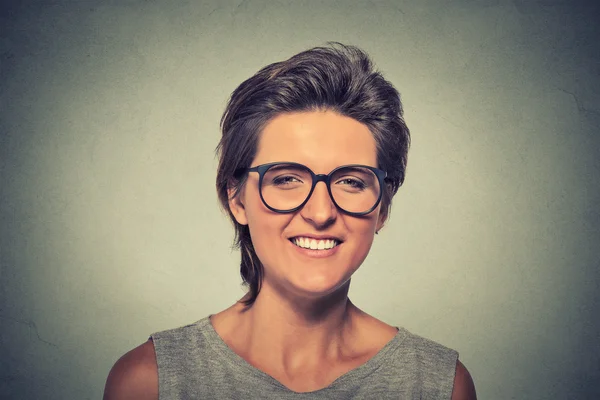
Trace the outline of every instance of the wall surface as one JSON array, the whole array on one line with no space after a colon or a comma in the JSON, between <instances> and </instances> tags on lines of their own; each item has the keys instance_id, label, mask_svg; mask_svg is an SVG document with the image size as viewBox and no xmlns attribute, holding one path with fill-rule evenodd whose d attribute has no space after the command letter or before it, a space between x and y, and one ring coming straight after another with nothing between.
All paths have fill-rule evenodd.
<instances>
[{"instance_id":1,"label":"wall surface","mask_svg":"<svg viewBox=\"0 0 600 400\"><path fill-rule=\"evenodd\" d=\"M406 182L396 197L390 222L376 238L370 255L352 280L351 297L362 309L391 324L400 325L455 349L472 373L480 399L600 399L600 296L600 207L600 30L597 23L600 7L592 2L566 0L396 1L74 1L2 1L0 51L0 397L8 399L100 399L108 371L117 358L156 331L186 324L229 306L242 295L238 270L239 255L230 251L233 229L218 208L214 186L219 118L231 90L264 65L332 40L362 46L401 92L413 138Z\"/></svg>"}]
</instances>

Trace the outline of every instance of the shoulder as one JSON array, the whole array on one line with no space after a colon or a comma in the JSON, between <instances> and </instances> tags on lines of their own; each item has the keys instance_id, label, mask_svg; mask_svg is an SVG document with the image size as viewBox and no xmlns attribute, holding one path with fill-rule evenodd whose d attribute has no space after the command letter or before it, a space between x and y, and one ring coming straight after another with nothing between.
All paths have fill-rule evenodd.
<instances>
[{"instance_id":1,"label":"shoulder","mask_svg":"<svg viewBox=\"0 0 600 400\"><path fill-rule=\"evenodd\" d=\"M458 358L458 353L454 350L432 340L403 329L404 333L404 343L409 352L413 352L422 363L429 364L429 366L438 366L445 365L447 370L453 374L454 374L456 362Z\"/></svg>"},{"instance_id":2,"label":"shoulder","mask_svg":"<svg viewBox=\"0 0 600 400\"><path fill-rule=\"evenodd\" d=\"M461 362L457 360L456 369L452 394L451 400L476 400L476 393L473 380L469 372L466 368Z\"/></svg>"},{"instance_id":3,"label":"shoulder","mask_svg":"<svg viewBox=\"0 0 600 400\"><path fill-rule=\"evenodd\" d=\"M476 397L466 397L469 392L467 391L468 387L466 377L470 377L467 372L465 375L466 368L458 361L458 352L430 339L417 335L411 333L405 330L406 334L403 344L404 351L403 354L405 358L412 360L414 369L419 372L422 380L422 389L424 394L424 398L450 398L453 400L474 400Z\"/></svg>"},{"instance_id":4,"label":"shoulder","mask_svg":"<svg viewBox=\"0 0 600 400\"><path fill-rule=\"evenodd\" d=\"M125 354L116 362L109 373L105 387L104 396L104 400L147 399L158 399L159 395L158 386L158 368L156 360L153 341L150 338L148 341Z\"/></svg>"}]
</instances>

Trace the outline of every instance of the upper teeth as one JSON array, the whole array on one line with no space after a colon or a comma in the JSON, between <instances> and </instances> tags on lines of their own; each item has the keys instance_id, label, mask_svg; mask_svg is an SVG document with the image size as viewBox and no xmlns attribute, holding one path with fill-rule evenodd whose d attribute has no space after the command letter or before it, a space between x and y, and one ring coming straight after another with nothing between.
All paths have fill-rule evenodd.
<instances>
[{"instance_id":1,"label":"upper teeth","mask_svg":"<svg viewBox=\"0 0 600 400\"><path fill-rule=\"evenodd\" d=\"M321 250L326 249L330 249L334 247L338 244L338 241L334 239L324 240L317 240L309 238L300 237L296 237L292 239L294 244L300 247L310 249L316 249Z\"/></svg>"}]
</instances>

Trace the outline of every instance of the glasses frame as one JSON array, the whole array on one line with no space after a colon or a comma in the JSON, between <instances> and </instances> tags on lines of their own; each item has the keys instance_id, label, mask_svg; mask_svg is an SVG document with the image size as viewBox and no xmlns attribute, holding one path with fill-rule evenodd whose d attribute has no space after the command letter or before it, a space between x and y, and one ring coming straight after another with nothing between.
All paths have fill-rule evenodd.
<instances>
[{"instance_id":1,"label":"glasses frame","mask_svg":"<svg viewBox=\"0 0 600 400\"><path fill-rule=\"evenodd\" d=\"M387 172L374 167L357 164L350 164L337 167L328 174L315 174L311 169L304 165L299 163L282 161L264 164L249 168L238 169L235 174L237 176L251 172L258 172L259 176L259 191L260 197L264 205L270 210L277 213L291 213L300 209L308 202L312 195L317 184L321 181L325 183L331 200L338 209L347 214L353 216L362 216L371 213L380 204L385 186L387 176ZM298 206L294 208L286 210L281 210L271 207L265 200L262 193L262 184L265 173L271 168L283 164L295 166L304 168L309 171L312 177L312 186L305 200ZM375 204L368 210L364 212L351 212L346 210L339 206L332 195L331 186L331 177L339 170L348 167L358 167L368 169L375 173L380 185L380 190L378 198Z\"/></svg>"}]
</instances>

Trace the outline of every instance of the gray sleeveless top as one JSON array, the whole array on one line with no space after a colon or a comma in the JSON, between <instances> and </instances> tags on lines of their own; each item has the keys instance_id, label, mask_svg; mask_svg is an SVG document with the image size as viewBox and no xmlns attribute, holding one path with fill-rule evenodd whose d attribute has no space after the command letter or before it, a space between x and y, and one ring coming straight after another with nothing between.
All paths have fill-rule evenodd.
<instances>
[{"instance_id":1,"label":"gray sleeveless top","mask_svg":"<svg viewBox=\"0 0 600 400\"><path fill-rule=\"evenodd\" d=\"M326 388L306 393L297 393L287 388L272 377L251 365L227 346L214 329L209 318L205 317L193 324L152 334L158 367L159 383L159 399L371 399L451 399L456 364L458 356L457 352L434 342L412 334L400 327L397 335L367 362L339 377Z\"/></svg>"}]
</instances>

